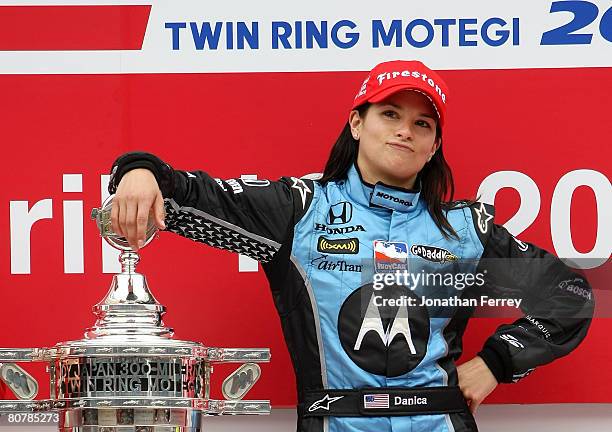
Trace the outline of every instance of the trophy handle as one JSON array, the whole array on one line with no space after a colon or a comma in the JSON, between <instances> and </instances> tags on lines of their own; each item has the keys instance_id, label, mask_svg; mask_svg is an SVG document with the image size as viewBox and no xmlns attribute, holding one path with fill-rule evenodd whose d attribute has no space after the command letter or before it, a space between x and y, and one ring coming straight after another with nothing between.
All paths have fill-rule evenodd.
<instances>
[{"instance_id":1,"label":"trophy handle","mask_svg":"<svg viewBox=\"0 0 612 432\"><path fill-rule=\"evenodd\" d=\"M255 415L269 414L271 410L271 406L269 401L248 400L249 401L235 400L209 400L206 406L203 407L204 412L210 415L238 415L242 414Z\"/></svg>"},{"instance_id":2,"label":"trophy handle","mask_svg":"<svg viewBox=\"0 0 612 432\"><path fill-rule=\"evenodd\" d=\"M0 412L29 411L34 411L49 408L48 404L45 405L44 401L34 401L33 399L37 396L39 389L38 381L16 363L31 362L47 362L52 354L50 350L43 348L0 348L0 379L11 391L19 400L0 400Z\"/></svg>"},{"instance_id":3,"label":"trophy handle","mask_svg":"<svg viewBox=\"0 0 612 432\"><path fill-rule=\"evenodd\" d=\"M35 398L38 393L39 387L38 383L31 375L18 365L13 363L0 363L0 378L15 395L19 400L27 400L29 401Z\"/></svg>"},{"instance_id":4,"label":"trophy handle","mask_svg":"<svg viewBox=\"0 0 612 432\"><path fill-rule=\"evenodd\" d=\"M47 350L39 348L0 348L0 362L25 362L44 361L48 359L44 357L47 351Z\"/></svg>"},{"instance_id":5,"label":"trophy handle","mask_svg":"<svg viewBox=\"0 0 612 432\"><path fill-rule=\"evenodd\" d=\"M257 363L264 362L269 362L271 358L270 350L265 348L261 349L257 348L217 348L209 347L204 354L204 358L209 361L223 363L228 362L238 362L242 363L253 362Z\"/></svg>"},{"instance_id":6,"label":"trophy handle","mask_svg":"<svg viewBox=\"0 0 612 432\"><path fill-rule=\"evenodd\" d=\"M271 357L270 350L266 348L216 348L210 347L205 349L203 356L209 363L243 363L223 381L221 391L227 401L217 401L211 400L208 408L210 414L259 414L269 408L269 401L240 401L252 389L261 376L261 369L257 363L265 363L270 361ZM263 405L267 402L267 408Z\"/></svg>"},{"instance_id":7,"label":"trophy handle","mask_svg":"<svg viewBox=\"0 0 612 432\"><path fill-rule=\"evenodd\" d=\"M23 413L38 412L42 411L47 412L52 411L59 408L54 406L54 402L51 400L0 400L0 414L19 413Z\"/></svg>"}]
</instances>

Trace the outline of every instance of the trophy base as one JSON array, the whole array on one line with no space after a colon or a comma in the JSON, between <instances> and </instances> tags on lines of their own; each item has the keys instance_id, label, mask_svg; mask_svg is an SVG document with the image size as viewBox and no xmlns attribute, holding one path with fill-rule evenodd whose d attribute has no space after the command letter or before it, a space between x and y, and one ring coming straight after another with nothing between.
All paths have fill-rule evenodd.
<instances>
[{"instance_id":1,"label":"trophy base","mask_svg":"<svg viewBox=\"0 0 612 432\"><path fill-rule=\"evenodd\" d=\"M66 428L59 428L58 432L201 432L205 429L198 427L186 427L164 426L121 426L117 427L97 426L82 426L84 427Z\"/></svg>"},{"instance_id":2,"label":"trophy base","mask_svg":"<svg viewBox=\"0 0 612 432\"><path fill-rule=\"evenodd\" d=\"M198 432L202 431L202 419L205 415L201 410L186 408L84 408L82 409L73 409L60 411L58 428L59 432Z\"/></svg>"}]
</instances>

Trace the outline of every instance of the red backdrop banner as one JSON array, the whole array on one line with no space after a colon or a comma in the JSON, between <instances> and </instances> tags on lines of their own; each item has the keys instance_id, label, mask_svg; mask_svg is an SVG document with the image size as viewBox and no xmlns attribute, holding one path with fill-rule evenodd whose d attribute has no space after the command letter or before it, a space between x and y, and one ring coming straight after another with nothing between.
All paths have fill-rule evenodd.
<instances>
[{"instance_id":1,"label":"red backdrop banner","mask_svg":"<svg viewBox=\"0 0 612 432\"><path fill-rule=\"evenodd\" d=\"M305 72L297 73L78 75L0 75L2 125L0 133L4 156L0 200L0 261L2 265L0 291L0 347L50 346L62 340L81 339L84 329L95 322L90 308L107 292L111 276L103 273L101 241L95 224L87 218L90 209L101 204L102 175L107 174L114 159L123 152L139 149L153 152L178 169L202 169L224 179L247 174L274 179L286 174L297 176L321 171L332 144L347 119L349 106L365 72ZM497 223L504 223L524 207L537 213L535 220L519 237L562 255L554 246L550 222L567 216L551 212L563 176L578 171L585 184L578 183L571 198L571 239L577 252L589 252L605 230L597 215L610 206L610 190L589 186L590 179L611 174L610 125L607 95L612 94L612 68L580 69L452 70L440 72L452 91L444 140L445 152L454 172L459 197L475 197L483 180L493 173L516 170L535 181L541 202L520 200L517 191L506 187L496 195ZM251 398L271 398L275 407L295 404L292 369L263 272L239 272L237 256L185 240L168 232L164 234L143 252L139 271L145 274L156 297L169 308L165 322L176 329L176 338L202 341L209 346L270 347L273 356ZM500 403L612 402L606 383L612 382L612 352L605 348L611 325L600 302L596 319L585 342L570 356L540 369L517 385L502 385L487 401ZM472 319L466 337L464 359L471 357L501 320ZM609 260L588 272L602 292L608 288ZM36 214L45 216L31 225L28 254L14 244L27 238L24 224ZM82 190L63 187L63 175L81 174ZM81 204L83 209L83 228L68 225ZM42 370L34 372L41 381L45 375ZM65 260L78 265L65 269ZM226 369L215 369L222 378ZM610 243L603 258L609 258Z\"/></svg>"}]
</instances>

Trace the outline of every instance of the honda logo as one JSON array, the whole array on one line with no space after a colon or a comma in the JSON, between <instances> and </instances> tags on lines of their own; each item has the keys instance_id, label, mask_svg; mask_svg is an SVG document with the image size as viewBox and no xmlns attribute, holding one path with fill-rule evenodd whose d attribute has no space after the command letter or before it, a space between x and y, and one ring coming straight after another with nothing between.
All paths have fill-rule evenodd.
<instances>
[{"instance_id":1,"label":"honda logo","mask_svg":"<svg viewBox=\"0 0 612 432\"><path fill-rule=\"evenodd\" d=\"M343 224L347 223L351 220L352 216L352 204L348 202L341 202L331 206L329 210L328 217L328 222L330 225Z\"/></svg>"}]
</instances>

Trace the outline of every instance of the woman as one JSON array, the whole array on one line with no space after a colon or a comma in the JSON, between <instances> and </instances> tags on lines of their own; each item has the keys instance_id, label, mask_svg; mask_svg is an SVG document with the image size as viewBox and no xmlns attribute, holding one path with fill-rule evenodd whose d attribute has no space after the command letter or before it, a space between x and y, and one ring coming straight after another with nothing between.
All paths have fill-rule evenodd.
<instances>
[{"instance_id":1,"label":"woman","mask_svg":"<svg viewBox=\"0 0 612 432\"><path fill-rule=\"evenodd\" d=\"M178 172L151 154L131 153L118 158L113 167L109 192L116 193L112 211L113 230L127 238L135 250L142 245L147 218L151 209L160 228L218 247L249 255L261 261L270 285L296 375L298 395L298 431L477 431L472 413L499 382L517 381L536 367L571 352L586 335L593 303L563 290L559 284L566 280L588 290L588 283L547 252L514 239L505 229L493 223L493 207L477 202L444 202L446 196L452 199L453 183L450 169L444 158L442 138L448 97L447 86L438 75L416 60L379 63L370 73L357 93L347 124L332 149L322 178L317 181L288 177L275 182L264 180L218 180L202 172ZM509 325L501 326L486 342L479 355L456 368L454 363L461 354L461 337L474 307L471 302L485 292L490 296L520 297L526 316ZM408 279L397 275L451 275L454 283ZM467 273L475 281L485 282L464 287ZM443 304L453 297L467 304ZM423 299L438 300L439 304L423 305Z\"/></svg>"}]
</instances>

